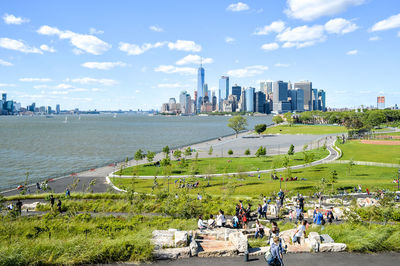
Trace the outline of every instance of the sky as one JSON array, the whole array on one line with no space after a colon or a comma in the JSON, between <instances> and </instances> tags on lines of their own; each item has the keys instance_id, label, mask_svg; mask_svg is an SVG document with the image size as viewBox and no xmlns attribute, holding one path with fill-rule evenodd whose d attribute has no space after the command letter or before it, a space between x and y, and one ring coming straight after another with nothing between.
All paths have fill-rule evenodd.
<instances>
[{"instance_id":1,"label":"sky","mask_svg":"<svg viewBox=\"0 0 400 266\"><path fill-rule=\"evenodd\" d=\"M141 1L113 0L58 1L42 0L34 1L2 0L0 8L0 91L8 93L8 98L20 102L24 106L36 102L37 106L53 106L60 104L62 109L104 110L157 109L172 96L178 99L180 91L187 90L193 97L197 84L197 69L202 57L208 89L218 89L218 81L221 75L229 75L231 86L235 84L259 89L259 82L265 80L281 80L294 82L304 80L312 80L314 88L326 90L327 107L352 107L376 105L376 96L386 95L386 106L400 104L399 74L400 66L400 0L269 0L213 1L151 0Z\"/></svg>"}]
</instances>

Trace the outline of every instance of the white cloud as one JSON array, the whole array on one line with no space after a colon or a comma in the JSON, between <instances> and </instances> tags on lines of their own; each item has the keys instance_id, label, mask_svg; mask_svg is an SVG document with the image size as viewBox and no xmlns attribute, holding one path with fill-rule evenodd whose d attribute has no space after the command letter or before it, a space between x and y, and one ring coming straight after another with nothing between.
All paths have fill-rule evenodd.
<instances>
[{"instance_id":1,"label":"white cloud","mask_svg":"<svg viewBox=\"0 0 400 266\"><path fill-rule=\"evenodd\" d=\"M196 70L195 68L185 67L178 67L171 65L161 65L155 68L154 69L155 72L161 72L165 73L170 74L176 73L181 74L193 75L196 74Z\"/></svg>"},{"instance_id":2,"label":"white cloud","mask_svg":"<svg viewBox=\"0 0 400 266\"><path fill-rule=\"evenodd\" d=\"M190 86L179 84L181 83L161 83L163 84L158 84L157 87L160 88L179 88L188 87Z\"/></svg>"},{"instance_id":3,"label":"white cloud","mask_svg":"<svg viewBox=\"0 0 400 266\"><path fill-rule=\"evenodd\" d=\"M175 43L171 42L168 43L168 46L170 50L188 51L195 52L200 52L202 48L201 45L196 44L194 41L182 40L177 40Z\"/></svg>"},{"instance_id":4,"label":"white cloud","mask_svg":"<svg viewBox=\"0 0 400 266\"><path fill-rule=\"evenodd\" d=\"M132 44L121 42L119 44L119 49L124 52L125 52L129 55L138 55L142 54L147 51L151 49L158 48L163 46L167 43L163 42L158 42L153 44L149 43L146 43L140 46L135 44Z\"/></svg>"},{"instance_id":5,"label":"white cloud","mask_svg":"<svg viewBox=\"0 0 400 266\"><path fill-rule=\"evenodd\" d=\"M81 65L81 66L92 69L108 70L115 67L119 66L120 67L124 67L128 64L119 61L117 62L86 62L82 64Z\"/></svg>"},{"instance_id":6,"label":"white cloud","mask_svg":"<svg viewBox=\"0 0 400 266\"><path fill-rule=\"evenodd\" d=\"M75 33L71 31L62 31L55 27L51 27L46 25L41 27L37 30L38 33L44 35L57 35L61 39L68 39L73 46L80 50L91 54L98 55L102 54L110 49L111 45L103 41L94 35L82 34Z\"/></svg>"},{"instance_id":7,"label":"white cloud","mask_svg":"<svg viewBox=\"0 0 400 266\"><path fill-rule=\"evenodd\" d=\"M163 32L164 30L160 27L156 25L153 25L149 27L150 30L156 32Z\"/></svg>"},{"instance_id":8,"label":"white cloud","mask_svg":"<svg viewBox=\"0 0 400 266\"><path fill-rule=\"evenodd\" d=\"M232 43L236 40L233 38L228 36L225 38L225 42L228 43Z\"/></svg>"},{"instance_id":9,"label":"white cloud","mask_svg":"<svg viewBox=\"0 0 400 266\"><path fill-rule=\"evenodd\" d=\"M231 4L227 7L227 10L234 12L244 11L249 9L249 6L246 4L241 2L237 2L239 3Z\"/></svg>"},{"instance_id":10,"label":"white cloud","mask_svg":"<svg viewBox=\"0 0 400 266\"><path fill-rule=\"evenodd\" d=\"M56 50L52 47L47 46L49 45L42 44L40 47L41 50L46 51L52 53L56 52Z\"/></svg>"},{"instance_id":11,"label":"white cloud","mask_svg":"<svg viewBox=\"0 0 400 266\"><path fill-rule=\"evenodd\" d=\"M36 85L32 87L35 89L44 89L49 88L49 86L44 84L42 85Z\"/></svg>"},{"instance_id":12,"label":"white cloud","mask_svg":"<svg viewBox=\"0 0 400 266\"><path fill-rule=\"evenodd\" d=\"M388 18L380 21L373 25L371 29L372 32L378 31L387 30L400 27L400 12L399 14L391 16Z\"/></svg>"},{"instance_id":13,"label":"white cloud","mask_svg":"<svg viewBox=\"0 0 400 266\"><path fill-rule=\"evenodd\" d=\"M208 64L213 62L213 59L211 58L202 58L198 55L194 55L190 54L181 59L176 62L176 65L196 64L200 64L200 63L204 64Z\"/></svg>"},{"instance_id":14,"label":"white cloud","mask_svg":"<svg viewBox=\"0 0 400 266\"><path fill-rule=\"evenodd\" d=\"M400 30L397 35L399 38L400 36Z\"/></svg>"},{"instance_id":15,"label":"white cloud","mask_svg":"<svg viewBox=\"0 0 400 266\"><path fill-rule=\"evenodd\" d=\"M16 87L16 85L14 84L0 83L0 87Z\"/></svg>"},{"instance_id":16,"label":"white cloud","mask_svg":"<svg viewBox=\"0 0 400 266\"><path fill-rule=\"evenodd\" d=\"M372 36L374 37L370 37L369 40L370 41L377 41L381 39L379 36Z\"/></svg>"},{"instance_id":17,"label":"white cloud","mask_svg":"<svg viewBox=\"0 0 400 266\"><path fill-rule=\"evenodd\" d=\"M326 37L324 34L324 26L319 25L309 26L303 25L305 26L300 26L292 29L288 28L284 31L278 34L276 38L280 41L285 43L281 46L284 48L289 48L293 47L300 48L311 46L326 39Z\"/></svg>"},{"instance_id":18,"label":"white cloud","mask_svg":"<svg viewBox=\"0 0 400 266\"><path fill-rule=\"evenodd\" d=\"M285 28L285 23L282 21L275 21L268 25L267 25L262 28L257 28L255 32L252 34L257 35L267 35L272 32L278 33L282 32Z\"/></svg>"},{"instance_id":19,"label":"white cloud","mask_svg":"<svg viewBox=\"0 0 400 266\"><path fill-rule=\"evenodd\" d=\"M119 83L115 80L109 79L99 79L87 77L82 77L84 78L66 79L66 82L70 82L84 84L100 84L106 86L112 86L117 84Z\"/></svg>"},{"instance_id":20,"label":"white cloud","mask_svg":"<svg viewBox=\"0 0 400 266\"><path fill-rule=\"evenodd\" d=\"M19 81L24 82L50 82L53 80L49 78L20 78Z\"/></svg>"},{"instance_id":21,"label":"white cloud","mask_svg":"<svg viewBox=\"0 0 400 266\"><path fill-rule=\"evenodd\" d=\"M348 55L354 55L358 54L358 50L354 49L356 50L351 50L346 53Z\"/></svg>"},{"instance_id":22,"label":"white cloud","mask_svg":"<svg viewBox=\"0 0 400 266\"><path fill-rule=\"evenodd\" d=\"M29 19L24 18L20 17L17 17L11 14L4 14L3 17L4 22L7 24L12 24L19 25L23 23L29 22Z\"/></svg>"},{"instance_id":23,"label":"white cloud","mask_svg":"<svg viewBox=\"0 0 400 266\"><path fill-rule=\"evenodd\" d=\"M89 31L90 34L93 35L100 35L104 33L104 31L95 29L96 28L90 28Z\"/></svg>"},{"instance_id":24,"label":"white cloud","mask_svg":"<svg viewBox=\"0 0 400 266\"><path fill-rule=\"evenodd\" d=\"M323 16L329 16L337 14L342 12L349 8L349 7L363 4L366 0L287 0L287 8L285 12L288 16L293 18L300 19L306 21L310 21L319 18Z\"/></svg>"},{"instance_id":25,"label":"white cloud","mask_svg":"<svg viewBox=\"0 0 400 266\"><path fill-rule=\"evenodd\" d=\"M0 65L5 66L13 66L13 64L7 61L0 59Z\"/></svg>"},{"instance_id":26,"label":"white cloud","mask_svg":"<svg viewBox=\"0 0 400 266\"><path fill-rule=\"evenodd\" d=\"M69 84L61 83L62 84L58 84L58 85L54 87L57 89L68 89L73 88L75 87Z\"/></svg>"},{"instance_id":27,"label":"white cloud","mask_svg":"<svg viewBox=\"0 0 400 266\"><path fill-rule=\"evenodd\" d=\"M136 93L140 93L140 90L135 90Z\"/></svg>"},{"instance_id":28,"label":"white cloud","mask_svg":"<svg viewBox=\"0 0 400 266\"><path fill-rule=\"evenodd\" d=\"M277 63L273 66L278 67L289 67L290 65L291 64Z\"/></svg>"},{"instance_id":29,"label":"white cloud","mask_svg":"<svg viewBox=\"0 0 400 266\"><path fill-rule=\"evenodd\" d=\"M244 68L240 69L229 70L227 73L229 77L230 76L240 78L250 77L264 73L264 71L268 70L268 67L267 66L259 65L256 65L252 66L248 66Z\"/></svg>"},{"instance_id":30,"label":"white cloud","mask_svg":"<svg viewBox=\"0 0 400 266\"><path fill-rule=\"evenodd\" d=\"M334 18L336 19L329 20L325 25L325 29L328 33L343 34L349 33L354 31L359 28L358 27L355 23L352 23L352 22L342 18Z\"/></svg>"},{"instance_id":31,"label":"white cloud","mask_svg":"<svg viewBox=\"0 0 400 266\"><path fill-rule=\"evenodd\" d=\"M262 45L261 48L262 49L268 51L270 51L275 50L279 48L279 44L275 42L273 43L267 43Z\"/></svg>"},{"instance_id":32,"label":"white cloud","mask_svg":"<svg viewBox=\"0 0 400 266\"><path fill-rule=\"evenodd\" d=\"M39 49L35 47L31 47L20 40L16 40L8 38L0 38L0 47L7 49L18 51L25 53L36 53L43 54L43 52Z\"/></svg>"}]
</instances>

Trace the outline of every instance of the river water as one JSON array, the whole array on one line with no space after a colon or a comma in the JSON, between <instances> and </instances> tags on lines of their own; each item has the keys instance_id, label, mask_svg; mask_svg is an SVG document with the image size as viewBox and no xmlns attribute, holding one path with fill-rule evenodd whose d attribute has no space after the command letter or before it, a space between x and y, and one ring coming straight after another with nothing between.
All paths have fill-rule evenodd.
<instances>
[{"instance_id":1,"label":"river water","mask_svg":"<svg viewBox=\"0 0 400 266\"><path fill-rule=\"evenodd\" d=\"M141 149L145 151L159 151L166 145L172 148L183 146L235 133L227 125L228 117L220 116L196 117L181 117L126 115L82 115L80 116L56 116L49 118L42 116L0 116L0 190L13 187L25 181L27 171L29 174L29 183L53 177L61 176L105 165L114 162L123 160L127 157L132 158L136 150ZM249 130L259 123L271 124L272 116L264 116L260 117L247 117Z\"/></svg>"}]
</instances>

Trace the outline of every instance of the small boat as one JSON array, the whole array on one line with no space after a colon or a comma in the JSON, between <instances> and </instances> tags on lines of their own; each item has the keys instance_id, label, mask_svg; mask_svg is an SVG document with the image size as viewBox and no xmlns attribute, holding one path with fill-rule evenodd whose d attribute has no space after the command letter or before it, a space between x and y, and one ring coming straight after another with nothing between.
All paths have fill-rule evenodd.
<instances>
[{"instance_id":1,"label":"small boat","mask_svg":"<svg viewBox=\"0 0 400 266\"><path fill-rule=\"evenodd\" d=\"M63 123L67 123L68 121L68 117L66 116L64 121L63 122Z\"/></svg>"},{"instance_id":2,"label":"small boat","mask_svg":"<svg viewBox=\"0 0 400 266\"><path fill-rule=\"evenodd\" d=\"M115 114L114 113L113 118L116 118L117 116L117 114Z\"/></svg>"}]
</instances>

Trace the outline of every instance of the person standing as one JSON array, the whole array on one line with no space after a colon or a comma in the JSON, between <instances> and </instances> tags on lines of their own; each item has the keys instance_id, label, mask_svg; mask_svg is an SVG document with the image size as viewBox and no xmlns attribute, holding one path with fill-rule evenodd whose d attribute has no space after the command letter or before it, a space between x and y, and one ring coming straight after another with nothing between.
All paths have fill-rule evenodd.
<instances>
[{"instance_id":1,"label":"person standing","mask_svg":"<svg viewBox=\"0 0 400 266\"><path fill-rule=\"evenodd\" d=\"M226 221L226 219L224 215L224 211L223 210L219 210L219 215L217 217L217 226L220 227L225 227Z\"/></svg>"},{"instance_id":2,"label":"person standing","mask_svg":"<svg viewBox=\"0 0 400 266\"><path fill-rule=\"evenodd\" d=\"M50 195L50 198L51 208L53 211L55 200L56 199L52 196L54 195Z\"/></svg>"},{"instance_id":3,"label":"person standing","mask_svg":"<svg viewBox=\"0 0 400 266\"><path fill-rule=\"evenodd\" d=\"M262 215L266 220L267 218L267 216L268 204L266 200L264 200L264 204L262 206Z\"/></svg>"},{"instance_id":4,"label":"person standing","mask_svg":"<svg viewBox=\"0 0 400 266\"><path fill-rule=\"evenodd\" d=\"M282 259L283 259L283 255L281 245L280 247L279 237L275 236L274 238L273 236L273 241L271 245L270 251L270 255L268 256L267 261L269 266L284 266Z\"/></svg>"},{"instance_id":5,"label":"person standing","mask_svg":"<svg viewBox=\"0 0 400 266\"><path fill-rule=\"evenodd\" d=\"M305 220L303 220L301 224L298 227L292 239L292 242L293 244L296 243L300 244L300 240L304 233L305 238L306 236L306 232L305 234L307 221Z\"/></svg>"},{"instance_id":6,"label":"person standing","mask_svg":"<svg viewBox=\"0 0 400 266\"><path fill-rule=\"evenodd\" d=\"M70 197L70 191L68 187L66 190L66 196L69 197Z\"/></svg>"},{"instance_id":7,"label":"person standing","mask_svg":"<svg viewBox=\"0 0 400 266\"><path fill-rule=\"evenodd\" d=\"M16 203L16 208L18 215L20 215L21 217L22 211L22 205L23 205L21 201L18 199L18 201Z\"/></svg>"},{"instance_id":8,"label":"person standing","mask_svg":"<svg viewBox=\"0 0 400 266\"><path fill-rule=\"evenodd\" d=\"M285 195L283 191L282 190L281 188L278 194L278 196L280 200L280 205L283 206L283 203Z\"/></svg>"},{"instance_id":9,"label":"person standing","mask_svg":"<svg viewBox=\"0 0 400 266\"><path fill-rule=\"evenodd\" d=\"M61 208L62 204L60 198L57 203L57 207L59 212L62 213L62 209Z\"/></svg>"},{"instance_id":10,"label":"person standing","mask_svg":"<svg viewBox=\"0 0 400 266\"><path fill-rule=\"evenodd\" d=\"M260 235L260 238L263 238L264 236L264 230L263 226L259 221L257 218L256 222L256 226L255 239L257 239Z\"/></svg>"},{"instance_id":11,"label":"person standing","mask_svg":"<svg viewBox=\"0 0 400 266\"><path fill-rule=\"evenodd\" d=\"M304 212L304 196L303 198L302 194L300 194L298 199L299 203L299 206L301 210L301 212Z\"/></svg>"}]
</instances>

